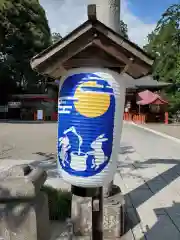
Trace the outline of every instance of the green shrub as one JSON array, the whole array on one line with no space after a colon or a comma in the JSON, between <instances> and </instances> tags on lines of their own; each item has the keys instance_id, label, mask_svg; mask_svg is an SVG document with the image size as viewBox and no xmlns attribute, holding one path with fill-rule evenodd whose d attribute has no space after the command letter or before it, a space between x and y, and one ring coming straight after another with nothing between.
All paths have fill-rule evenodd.
<instances>
[{"instance_id":1,"label":"green shrub","mask_svg":"<svg viewBox=\"0 0 180 240\"><path fill-rule=\"evenodd\" d=\"M59 220L64 221L65 219L70 217L71 213L71 199L72 197L71 192L65 191L66 190L56 189L55 188L48 186L43 186L41 190L45 192L46 193L48 197L49 213L50 220Z\"/></svg>"}]
</instances>

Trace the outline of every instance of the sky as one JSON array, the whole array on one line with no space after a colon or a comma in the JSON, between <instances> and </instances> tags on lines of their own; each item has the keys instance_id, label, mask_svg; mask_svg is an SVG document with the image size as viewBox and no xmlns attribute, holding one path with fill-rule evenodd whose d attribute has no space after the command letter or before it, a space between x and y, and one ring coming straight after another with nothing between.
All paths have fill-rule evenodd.
<instances>
[{"instance_id":1,"label":"sky","mask_svg":"<svg viewBox=\"0 0 180 240\"><path fill-rule=\"evenodd\" d=\"M141 47L147 43L147 35L152 32L155 27L157 22L160 18L164 11L172 4L180 2L180 0L121 0L121 10L120 17L128 26L128 33L130 40L136 43ZM90 0L40 0L40 3L46 11L46 15L52 32L59 32L63 37L67 34L82 23L87 20L87 5Z\"/></svg>"}]
</instances>

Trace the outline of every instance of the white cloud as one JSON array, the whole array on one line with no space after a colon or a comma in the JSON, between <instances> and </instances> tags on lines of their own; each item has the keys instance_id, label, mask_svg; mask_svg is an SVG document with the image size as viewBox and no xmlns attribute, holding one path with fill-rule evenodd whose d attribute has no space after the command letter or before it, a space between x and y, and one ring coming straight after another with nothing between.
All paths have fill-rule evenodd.
<instances>
[{"instance_id":1,"label":"white cloud","mask_svg":"<svg viewBox=\"0 0 180 240\"><path fill-rule=\"evenodd\" d=\"M59 32L63 36L77 27L82 23L87 20L87 4L88 0L40 0L41 5L44 7L49 23L52 32ZM154 29L156 24L147 24L137 17L132 14L128 8L128 0L121 0L121 18L128 26L128 33L131 40L136 43L141 47L147 43L147 35Z\"/></svg>"},{"instance_id":2,"label":"white cloud","mask_svg":"<svg viewBox=\"0 0 180 240\"><path fill-rule=\"evenodd\" d=\"M140 19L131 13L128 8L128 1L126 0L122 0L121 3L121 18L128 26L128 34L131 40L138 44L141 47L147 43L147 35L153 31L156 26L156 23L151 24L147 24L145 23Z\"/></svg>"}]
</instances>

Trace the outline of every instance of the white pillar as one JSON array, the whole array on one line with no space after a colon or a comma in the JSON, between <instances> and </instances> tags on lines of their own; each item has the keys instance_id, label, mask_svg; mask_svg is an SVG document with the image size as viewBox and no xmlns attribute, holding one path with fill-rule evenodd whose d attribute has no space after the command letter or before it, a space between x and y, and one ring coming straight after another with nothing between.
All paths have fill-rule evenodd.
<instances>
[{"instance_id":1,"label":"white pillar","mask_svg":"<svg viewBox=\"0 0 180 240\"><path fill-rule=\"evenodd\" d=\"M90 4L96 4L97 10L97 19L115 31L119 33L120 29L120 0L89 0Z\"/></svg>"}]
</instances>

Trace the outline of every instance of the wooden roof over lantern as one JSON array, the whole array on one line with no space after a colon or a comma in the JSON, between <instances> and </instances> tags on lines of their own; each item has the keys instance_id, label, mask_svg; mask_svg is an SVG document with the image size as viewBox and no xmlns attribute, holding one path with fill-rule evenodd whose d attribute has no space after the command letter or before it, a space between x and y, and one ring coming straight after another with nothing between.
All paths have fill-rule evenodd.
<instances>
[{"instance_id":1,"label":"wooden roof over lantern","mask_svg":"<svg viewBox=\"0 0 180 240\"><path fill-rule=\"evenodd\" d=\"M32 69L44 75L46 75L56 79L61 77L64 72L70 69L80 67L102 67L114 70L120 73L124 70L127 74L136 79L148 75L151 71L151 67L153 63L153 59L148 54L135 44L120 35L96 19L96 10L94 5L88 7L88 17L89 19L73 31L59 41L54 44L40 53L31 60L31 65Z\"/></svg>"}]
</instances>

